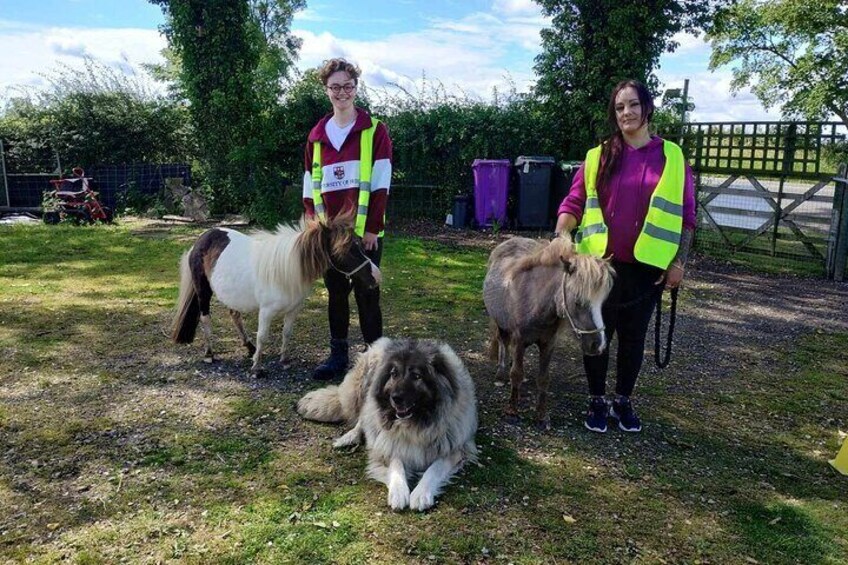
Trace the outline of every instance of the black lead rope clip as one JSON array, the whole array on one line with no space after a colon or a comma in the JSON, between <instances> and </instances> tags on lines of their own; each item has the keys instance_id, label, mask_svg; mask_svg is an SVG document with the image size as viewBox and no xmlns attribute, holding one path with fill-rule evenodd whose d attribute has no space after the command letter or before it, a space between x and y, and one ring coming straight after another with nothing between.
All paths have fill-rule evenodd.
<instances>
[{"instance_id":1,"label":"black lead rope clip","mask_svg":"<svg viewBox=\"0 0 848 565\"><path fill-rule=\"evenodd\" d=\"M665 355L661 356L661 342L662 292L658 293L656 306L655 327L655 361L658 368L663 369L669 364L671 356L673 335L675 326L677 302L679 287L675 287L670 290L671 300L668 335L667 334Z\"/></svg>"}]
</instances>

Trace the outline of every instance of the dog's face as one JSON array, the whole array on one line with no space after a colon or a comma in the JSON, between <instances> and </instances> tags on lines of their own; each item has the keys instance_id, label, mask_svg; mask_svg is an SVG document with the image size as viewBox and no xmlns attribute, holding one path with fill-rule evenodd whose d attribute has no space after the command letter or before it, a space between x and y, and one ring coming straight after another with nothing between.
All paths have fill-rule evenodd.
<instances>
[{"instance_id":1,"label":"dog's face","mask_svg":"<svg viewBox=\"0 0 848 565\"><path fill-rule=\"evenodd\" d=\"M446 361L436 345L430 343L413 340L400 340L394 342L387 351L376 382L376 397L385 427L389 430L394 424L406 423L422 427L428 425L434 420L441 404L452 401L455 395L455 384Z\"/></svg>"}]
</instances>

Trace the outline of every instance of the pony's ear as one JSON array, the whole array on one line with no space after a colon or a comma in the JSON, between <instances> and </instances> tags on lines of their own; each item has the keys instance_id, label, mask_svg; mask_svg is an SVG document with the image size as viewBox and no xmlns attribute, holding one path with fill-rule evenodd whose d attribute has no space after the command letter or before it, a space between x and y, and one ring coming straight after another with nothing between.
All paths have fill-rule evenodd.
<instances>
[{"instance_id":1,"label":"pony's ear","mask_svg":"<svg viewBox=\"0 0 848 565\"><path fill-rule=\"evenodd\" d=\"M572 261L568 258L564 256L560 256L560 259L563 265L565 272L570 275L575 272L575 266Z\"/></svg>"}]
</instances>

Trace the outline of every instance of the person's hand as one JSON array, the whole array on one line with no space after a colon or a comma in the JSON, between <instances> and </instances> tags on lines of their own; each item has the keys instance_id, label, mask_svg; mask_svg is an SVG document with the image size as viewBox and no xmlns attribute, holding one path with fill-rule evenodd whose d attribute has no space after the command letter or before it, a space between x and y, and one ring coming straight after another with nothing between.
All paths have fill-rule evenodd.
<instances>
[{"instance_id":1,"label":"person's hand","mask_svg":"<svg viewBox=\"0 0 848 565\"><path fill-rule=\"evenodd\" d=\"M369 251L377 249L378 245L378 235L373 233L365 232L362 240L363 248Z\"/></svg>"},{"instance_id":2,"label":"person's hand","mask_svg":"<svg viewBox=\"0 0 848 565\"><path fill-rule=\"evenodd\" d=\"M685 269L677 264L671 264L664 273L654 284L660 284L665 280L665 289L673 289L678 287L684 277Z\"/></svg>"}]
</instances>

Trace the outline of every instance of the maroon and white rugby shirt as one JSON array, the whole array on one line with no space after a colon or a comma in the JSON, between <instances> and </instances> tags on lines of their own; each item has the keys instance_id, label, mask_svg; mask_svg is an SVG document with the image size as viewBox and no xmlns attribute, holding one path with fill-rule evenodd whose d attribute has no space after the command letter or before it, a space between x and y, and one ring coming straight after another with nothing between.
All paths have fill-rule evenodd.
<instances>
[{"instance_id":1,"label":"maroon and white rugby shirt","mask_svg":"<svg viewBox=\"0 0 848 565\"><path fill-rule=\"evenodd\" d=\"M315 141L321 141L322 180L321 191L326 213L330 217L357 209L360 177L360 145L361 131L371 127L372 120L368 113L357 107L357 116L353 127L338 152L333 146L327 136L325 127L332 114L323 117L309 134L305 152L303 184L303 202L306 215L311 218L315 214L312 193L312 181L311 172L313 156L313 145ZM385 124L380 122L376 128L373 141L371 193L365 231L370 233L379 234L384 228L383 220L391 182L392 166L392 144Z\"/></svg>"}]
</instances>

